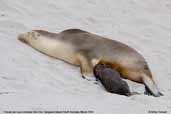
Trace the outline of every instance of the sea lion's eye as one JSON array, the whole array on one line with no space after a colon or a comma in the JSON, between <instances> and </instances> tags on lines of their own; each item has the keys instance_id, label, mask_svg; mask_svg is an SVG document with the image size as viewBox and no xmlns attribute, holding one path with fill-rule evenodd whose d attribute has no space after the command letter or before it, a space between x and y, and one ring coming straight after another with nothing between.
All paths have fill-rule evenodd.
<instances>
[{"instance_id":1,"label":"sea lion's eye","mask_svg":"<svg viewBox=\"0 0 171 114\"><path fill-rule=\"evenodd\" d=\"M32 39L36 40L37 38L36 34L33 32L31 33L30 34Z\"/></svg>"}]
</instances>

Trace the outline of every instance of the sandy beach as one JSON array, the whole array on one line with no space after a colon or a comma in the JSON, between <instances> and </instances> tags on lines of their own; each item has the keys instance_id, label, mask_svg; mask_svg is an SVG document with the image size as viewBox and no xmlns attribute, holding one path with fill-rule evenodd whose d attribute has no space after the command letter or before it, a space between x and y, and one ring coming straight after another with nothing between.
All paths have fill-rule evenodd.
<instances>
[{"instance_id":1,"label":"sandy beach","mask_svg":"<svg viewBox=\"0 0 171 114\"><path fill-rule=\"evenodd\" d=\"M115 0L0 0L0 113L3 114L7 111L91 111L87 114L153 114L155 110L159 114L171 114L171 32L171 0ZM68 64L60 60L55 59L42 54L28 46L20 42L17 38L19 34L25 32L36 29L41 29L53 32L59 32L71 28L78 28L106 37L122 42L135 49L144 56L149 66L161 92L165 95L157 98L150 96L144 95L144 86L130 81L127 81L132 91L141 93L140 94L129 97L113 94L106 92L100 84L95 84L90 81L84 80L81 76L79 68Z\"/></svg>"}]
</instances>

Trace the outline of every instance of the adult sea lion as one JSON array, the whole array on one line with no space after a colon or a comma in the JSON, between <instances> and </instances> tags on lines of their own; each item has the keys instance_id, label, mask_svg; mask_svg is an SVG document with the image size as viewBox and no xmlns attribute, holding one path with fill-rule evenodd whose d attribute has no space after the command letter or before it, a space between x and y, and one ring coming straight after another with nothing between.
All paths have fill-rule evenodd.
<instances>
[{"instance_id":1,"label":"adult sea lion","mask_svg":"<svg viewBox=\"0 0 171 114\"><path fill-rule=\"evenodd\" d=\"M158 97L162 95L159 91L153 79L152 75L148 66L145 60L142 56L142 55L132 48L120 42L114 40L108 39L98 35L78 29L69 29L63 31L59 33L52 33L47 31L41 30L33 30L33 31L22 34L19 35L19 40L29 45L35 49L49 56L57 58L65 61L72 64L80 66L82 75L87 78L93 75L93 68L99 61L103 61L112 65L113 69L117 70L121 75L124 78L134 81L134 82L143 83L145 86L147 93L151 94L154 96Z\"/></svg>"},{"instance_id":2,"label":"adult sea lion","mask_svg":"<svg viewBox=\"0 0 171 114\"><path fill-rule=\"evenodd\" d=\"M98 81L99 79L100 81L107 91L111 92L112 93L120 94L121 95L130 96L131 94L128 84L121 78L119 73L111 67L109 65L105 64L97 64L94 68L94 74Z\"/></svg>"}]
</instances>

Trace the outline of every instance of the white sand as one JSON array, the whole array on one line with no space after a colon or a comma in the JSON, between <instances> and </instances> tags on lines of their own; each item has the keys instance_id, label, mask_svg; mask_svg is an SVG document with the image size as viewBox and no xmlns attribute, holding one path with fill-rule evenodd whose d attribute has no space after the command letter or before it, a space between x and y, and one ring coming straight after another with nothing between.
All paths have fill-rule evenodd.
<instances>
[{"instance_id":1,"label":"white sand","mask_svg":"<svg viewBox=\"0 0 171 114\"><path fill-rule=\"evenodd\" d=\"M0 112L2 114L4 110L11 111L15 110L18 111L24 110L28 111L61 110L90 110L94 111L94 114L149 114L148 111L167 111L167 114L171 114L171 49L171 0L0 0ZM157 98L143 95L144 90L144 86L129 81L130 89L142 93L136 96L128 97L107 93L101 86L85 80L81 78L79 68L67 64L59 60L53 59L38 52L17 40L17 34L34 29L44 29L53 32L58 32L70 28L78 28L123 42L134 48L142 54L146 59L157 82L160 89L165 96Z\"/></svg>"}]
</instances>

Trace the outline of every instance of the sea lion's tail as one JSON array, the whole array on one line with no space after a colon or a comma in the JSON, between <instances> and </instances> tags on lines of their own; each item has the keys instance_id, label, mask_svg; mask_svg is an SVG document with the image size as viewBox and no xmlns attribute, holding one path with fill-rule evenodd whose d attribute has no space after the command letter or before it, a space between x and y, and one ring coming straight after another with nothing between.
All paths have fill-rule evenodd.
<instances>
[{"instance_id":1,"label":"sea lion's tail","mask_svg":"<svg viewBox=\"0 0 171 114\"><path fill-rule=\"evenodd\" d=\"M145 94L152 95L156 97L159 97L164 95L158 90L157 86L154 81L154 80L144 74L142 75L144 75L142 79L145 86L146 91Z\"/></svg>"}]
</instances>

